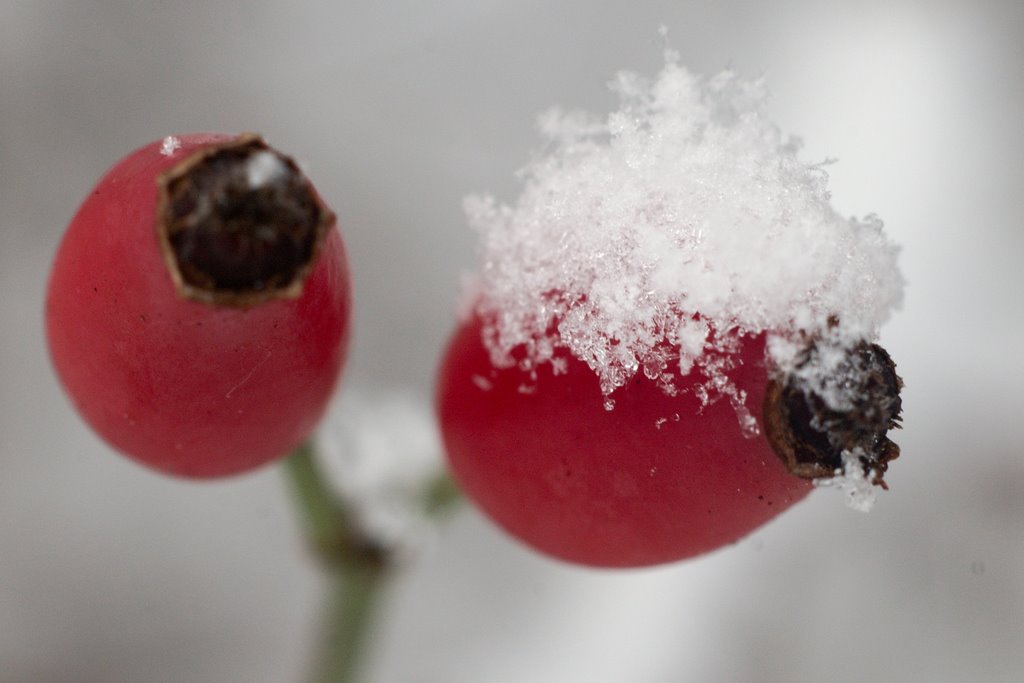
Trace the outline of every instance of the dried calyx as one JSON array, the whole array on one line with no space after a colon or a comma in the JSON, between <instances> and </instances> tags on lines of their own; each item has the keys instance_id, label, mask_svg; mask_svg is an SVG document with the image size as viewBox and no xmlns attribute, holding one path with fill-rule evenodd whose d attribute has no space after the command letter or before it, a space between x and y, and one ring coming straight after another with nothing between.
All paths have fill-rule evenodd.
<instances>
[{"instance_id":1,"label":"dried calyx","mask_svg":"<svg viewBox=\"0 0 1024 683\"><path fill-rule=\"evenodd\" d=\"M851 348L840 351L842 355L837 362L834 357L837 349L831 347L824 350L818 343L811 343L802 353L792 371L770 382L764 405L764 418L766 434L774 450L793 475L808 479L824 479L844 473L844 454L855 457L872 483L887 488L883 477L889 462L899 456L899 447L888 438L888 430L900 427L902 382L888 353L876 344L861 342ZM827 376L808 382L826 363Z\"/></svg>"},{"instance_id":2,"label":"dried calyx","mask_svg":"<svg viewBox=\"0 0 1024 683\"><path fill-rule=\"evenodd\" d=\"M272 299L297 297L317 255L321 243L334 218L293 160L269 147L258 135L243 135L226 142L205 147L159 177L160 197L157 220L158 234L168 269L180 293L187 298L223 306L250 307Z\"/></svg>"}]
</instances>

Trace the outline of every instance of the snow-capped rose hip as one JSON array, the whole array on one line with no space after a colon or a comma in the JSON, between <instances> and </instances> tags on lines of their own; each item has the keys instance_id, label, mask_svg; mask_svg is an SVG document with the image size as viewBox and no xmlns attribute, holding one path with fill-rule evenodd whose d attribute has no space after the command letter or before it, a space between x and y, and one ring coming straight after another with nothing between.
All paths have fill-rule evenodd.
<instances>
[{"instance_id":1,"label":"snow-capped rose hip","mask_svg":"<svg viewBox=\"0 0 1024 683\"><path fill-rule=\"evenodd\" d=\"M550 555L592 566L642 566L691 557L735 541L808 494L812 481L825 480L842 488L851 507L867 510L897 449L887 434L899 421L901 383L886 352L872 343L903 295L896 247L885 238L879 218L844 218L832 207L823 166L798 159L799 141L786 136L765 116L765 84L725 72L706 78L687 72L668 49L664 68L654 79L622 71L612 83L621 105L607 116L554 108L540 118L544 147L520 173L522 192L508 205L487 196L467 198L466 214L479 236L479 271L464 295L472 303L443 360L438 397L442 432L454 475L485 512L517 537Z\"/></svg>"},{"instance_id":2,"label":"snow-capped rose hip","mask_svg":"<svg viewBox=\"0 0 1024 683\"><path fill-rule=\"evenodd\" d=\"M730 400L720 400L705 406L693 390L673 396L641 374L613 393L614 409L606 409L596 374L584 363L567 355L556 364L565 371L555 372L551 363L538 367L535 376L516 367L496 369L483 342L479 317L459 327L443 359L438 390L439 416L451 470L466 493L501 526L536 549L562 559L591 566L636 567L675 561L704 553L741 538L806 496L812 488L808 477L832 476L834 467L841 467L839 446L831 443L835 435L858 431L861 445L878 444L879 459L865 455L864 466L878 473L898 451L884 436L899 410L891 363L874 368L887 384L875 398L888 409L877 427L852 423L835 415L833 432L819 431L812 426L810 412L817 397L807 398L797 390L768 390L779 385L765 360L764 336L748 338L731 354L729 379L757 411L759 425L770 415L777 439L799 444L802 466L789 467L763 434L746 433ZM699 385L708 379L696 369L688 379Z\"/></svg>"},{"instance_id":3,"label":"snow-capped rose hip","mask_svg":"<svg viewBox=\"0 0 1024 683\"><path fill-rule=\"evenodd\" d=\"M193 134L153 142L126 156L99 181L76 213L57 252L48 287L46 307L47 338L55 369L78 411L105 440L131 458L163 472L188 477L215 477L246 471L288 453L309 435L323 413L343 365L349 332L350 284L345 252L333 215L295 163L254 135Z\"/></svg>"}]
</instances>

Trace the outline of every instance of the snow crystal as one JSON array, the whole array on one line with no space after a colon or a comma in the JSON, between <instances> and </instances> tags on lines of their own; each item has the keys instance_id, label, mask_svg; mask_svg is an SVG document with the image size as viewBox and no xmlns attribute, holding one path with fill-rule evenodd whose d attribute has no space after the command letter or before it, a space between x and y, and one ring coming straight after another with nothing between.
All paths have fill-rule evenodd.
<instances>
[{"instance_id":1,"label":"snow crystal","mask_svg":"<svg viewBox=\"0 0 1024 683\"><path fill-rule=\"evenodd\" d=\"M799 141L785 135L763 115L767 93L764 80L745 80L729 70L709 78L697 77L680 66L676 53L667 50L665 67L654 80L623 72L611 83L620 107L606 117L554 108L538 119L545 150L522 171L523 189L513 205L501 204L490 196L473 196L464 201L468 219L480 236L481 273L473 285L477 312L485 321L485 341L497 366L513 365L513 355L526 370L556 360L561 349L586 362L597 373L606 396L641 371L670 391L696 367L711 379L703 389L709 400L725 395L738 407L746 427L752 419L716 361L746 335L767 332L770 356L784 369L794 363L800 338L827 337L838 350L874 336L901 300L903 282L897 266L897 248L887 240L877 217L843 218L831 207L824 165L803 163L798 157Z\"/></svg>"},{"instance_id":2,"label":"snow crystal","mask_svg":"<svg viewBox=\"0 0 1024 683\"><path fill-rule=\"evenodd\" d=\"M833 477L813 480L815 485L822 488L837 488L843 493L846 504L852 509L862 512L870 512L876 501L877 493L872 481L874 472L870 471L866 473L860 459L863 453L856 449L852 451L844 451L842 455L843 468L836 471Z\"/></svg>"},{"instance_id":3,"label":"snow crystal","mask_svg":"<svg viewBox=\"0 0 1024 683\"><path fill-rule=\"evenodd\" d=\"M254 189L262 187L277 180L287 177L289 170L285 163L273 151L263 150L251 156L246 163L246 173L248 186Z\"/></svg>"},{"instance_id":4,"label":"snow crystal","mask_svg":"<svg viewBox=\"0 0 1024 683\"><path fill-rule=\"evenodd\" d=\"M167 136L163 138L160 153L165 156L172 156L182 145L180 139L174 136Z\"/></svg>"},{"instance_id":5,"label":"snow crystal","mask_svg":"<svg viewBox=\"0 0 1024 683\"><path fill-rule=\"evenodd\" d=\"M348 393L333 406L318 441L328 473L346 502L351 505L364 529L375 538L400 549L418 544L431 525L426 509L430 490L442 474L440 438L428 402L403 392L371 396Z\"/></svg>"}]
</instances>

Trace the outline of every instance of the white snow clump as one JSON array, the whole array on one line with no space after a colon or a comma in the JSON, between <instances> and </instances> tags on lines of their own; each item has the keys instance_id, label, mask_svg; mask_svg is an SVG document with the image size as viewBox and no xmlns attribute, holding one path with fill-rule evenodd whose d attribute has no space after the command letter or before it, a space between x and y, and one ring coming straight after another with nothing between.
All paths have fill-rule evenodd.
<instances>
[{"instance_id":1,"label":"white snow clump","mask_svg":"<svg viewBox=\"0 0 1024 683\"><path fill-rule=\"evenodd\" d=\"M526 371L552 360L561 348L587 363L596 373L607 396L640 371L672 393L694 367L710 379L702 389L730 394L714 351L728 352L744 336L766 332L768 353L781 368L791 368L803 338L811 335L845 349L860 339L871 339L901 301L903 281L897 266L897 248L884 236L879 218L843 218L831 207L824 168L798 159L799 140L785 136L763 115L767 92L763 80L744 80L729 70L707 79L689 73L669 50L664 68L653 81L632 73L620 73L611 85L621 104L606 117L554 109L539 118L545 150L521 172L523 189L513 205L500 204L490 196L467 197L465 208L471 225L479 232L481 265L475 311L485 322L485 338L496 366L514 365L512 350Z\"/></svg>"},{"instance_id":2,"label":"white snow clump","mask_svg":"<svg viewBox=\"0 0 1024 683\"><path fill-rule=\"evenodd\" d=\"M400 550L418 546L436 522L430 518L428 505L431 489L443 474L440 439L428 402L406 392L392 392L376 395L348 392L339 400L335 401L319 434L318 444L321 448L326 471L345 501L352 509L363 529L374 538Z\"/></svg>"}]
</instances>

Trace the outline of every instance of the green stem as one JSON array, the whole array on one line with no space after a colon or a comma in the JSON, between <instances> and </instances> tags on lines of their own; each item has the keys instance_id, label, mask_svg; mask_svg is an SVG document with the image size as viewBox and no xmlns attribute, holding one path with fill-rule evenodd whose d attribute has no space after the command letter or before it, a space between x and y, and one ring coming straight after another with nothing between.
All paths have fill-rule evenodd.
<instances>
[{"instance_id":1,"label":"green stem","mask_svg":"<svg viewBox=\"0 0 1024 683\"><path fill-rule=\"evenodd\" d=\"M423 503L423 508L428 517L441 518L455 510L462 501L462 493L451 477L446 474L440 474L431 481L425 492Z\"/></svg>"},{"instance_id":2,"label":"green stem","mask_svg":"<svg viewBox=\"0 0 1024 683\"><path fill-rule=\"evenodd\" d=\"M332 577L331 597L322 640L312 680L317 683L347 683L358 679L361 657L370 641L370 629L376 604L386 579L385 572L372 568L353 568L345 572L335 572Z\"/></svg>"},{"instance_id":3,"label":"green stem","mask_svg":"<svg viewBox=\"0 0 1024 683\"><path fill-rule=\"evenodd\" d=\"M355 681L378 597L388 574L389 551L366 537L356 525L349 510L335 497L316 462L314 450L309 442L295 450L285 463L309 542L329 577L332 593L324 638L311 679L316 683L349 683Z\"/></svg>"}]
</instances>

